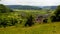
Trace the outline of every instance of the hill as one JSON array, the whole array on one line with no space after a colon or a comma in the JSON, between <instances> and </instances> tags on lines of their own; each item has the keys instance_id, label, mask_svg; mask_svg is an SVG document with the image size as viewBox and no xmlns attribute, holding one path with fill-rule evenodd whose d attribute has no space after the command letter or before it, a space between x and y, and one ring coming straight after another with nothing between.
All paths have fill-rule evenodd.
<instances>
[{"instance_id":1,"label":"hill","mask_svg":"<svg viewBox=\"0 0 60 34\"><path fill-rule=\"evenodd\" d=\"M49 9L54 10L58 7L56 6L43 6L40 8L45 9Z\"/></svg>"},{"instance_id":2,"label":"hill","mask_svg":"<svg viewBox=\"0 0 60 34\"><path fill-rule=\"evenodd\" d=\"M32 6L20 5L5 5L8 7L12 9L18 9L29 10L40 10L43 9L36 6Z\"/></svg>"},{"instance_id":3,"label":"hill","mask_svg":"<svg viewBox=\"0 0 60 34\"><path fill-rule=\"evenodd\" d=\"M5 5L8 7L12 9L18 9L29 10L38 10L45 9L49 9L53 10L57 8L57 6L34 6L22 5Z\"/></svg>"}]
</instances>

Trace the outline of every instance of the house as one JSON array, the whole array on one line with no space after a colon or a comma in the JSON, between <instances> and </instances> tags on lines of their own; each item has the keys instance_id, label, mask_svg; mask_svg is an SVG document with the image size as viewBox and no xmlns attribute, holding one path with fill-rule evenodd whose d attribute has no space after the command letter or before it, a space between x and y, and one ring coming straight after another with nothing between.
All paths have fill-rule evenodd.
<instances>
[{"instance_id":1,"label":"house","mask_svg":"<svg viewBox=\"0 0 60 34\"><path fill-rule=\"evenodd\" d=\"M49 16L49 14L40 15L42 14L38 15L37 16L35 20L36 23L40 23L41 24L45 22L46 24Z\"/></svg>"}]
</instances>

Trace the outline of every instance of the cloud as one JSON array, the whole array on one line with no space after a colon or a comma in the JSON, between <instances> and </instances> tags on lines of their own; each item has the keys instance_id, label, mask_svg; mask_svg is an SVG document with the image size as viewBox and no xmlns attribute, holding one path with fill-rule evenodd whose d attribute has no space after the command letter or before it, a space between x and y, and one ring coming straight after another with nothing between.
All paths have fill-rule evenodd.
<instances>
[{"instance_id":1,"label":"cloud","mask_svg":"<svg viewBox=\"0 0 60 34\"><path fill-rule=\"evenodd\" d=\"M45 6L49 5L47 6L56 5L60 5L60 0L4 0L0 1L0 3L7 5L27 5L38 6Z\"/></svg>"}]
</instances>

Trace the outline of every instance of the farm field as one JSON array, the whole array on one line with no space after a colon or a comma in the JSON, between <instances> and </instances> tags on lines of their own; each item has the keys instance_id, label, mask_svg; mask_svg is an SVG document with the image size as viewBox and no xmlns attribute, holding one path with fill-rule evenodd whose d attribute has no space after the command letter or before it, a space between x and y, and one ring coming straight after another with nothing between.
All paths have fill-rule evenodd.
<instances>
[{"instance_id":1,"label":"farm field","mask_svg":"<svg viewBox=\"0 0 60 34\"><path fill-rule=\"evenodd\" d=\"M50 23L46 24L38 24L31 27L21 27L17 26L19 27L13 26L5 28L0 28L0 34L60 34L60 22L54 22L56 23L52 23L48 24Z\"/></svg>"}]
</instances>

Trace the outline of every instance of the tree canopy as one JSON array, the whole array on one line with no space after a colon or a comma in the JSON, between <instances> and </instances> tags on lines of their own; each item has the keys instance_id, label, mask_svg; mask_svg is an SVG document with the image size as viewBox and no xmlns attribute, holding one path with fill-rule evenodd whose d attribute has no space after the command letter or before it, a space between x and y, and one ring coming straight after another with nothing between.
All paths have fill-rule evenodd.
<instances>
[{"instance_id":1,"label":"tree canopy","mask_svg":"<svg viewBox=\"0 0 60 34\"><path fill-rule=\"evenodd\" d=\"M4 5L2 4L0 4L0 11L1 13L12 12L12 10Z\"/></svg>"},{"instance_id":2,"label":"tree canopy","mask_svg":"<svg viewBox=\"0 0 60 34\"><path fill-rule=\"evenodd\" d=\"M58 21L60 21L60 5L59 5L54 13L56 15L52 16L51 17L53 22Z\"/></svg>"}]
</instances>

